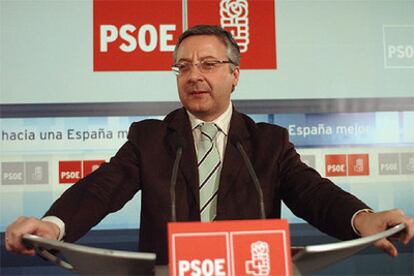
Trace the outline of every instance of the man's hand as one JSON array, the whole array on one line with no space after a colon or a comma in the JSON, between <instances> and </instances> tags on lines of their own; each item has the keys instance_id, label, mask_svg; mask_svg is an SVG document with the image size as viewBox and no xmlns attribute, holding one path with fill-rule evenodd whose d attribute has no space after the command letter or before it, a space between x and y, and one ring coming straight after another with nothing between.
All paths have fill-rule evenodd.
<instances>
[{"instance_id":1,"label":"man's hand","mask_svg":"<svg viewBox=\"0 0 414 276\"><path fill-rule=\"evenodd\" d=\"M57 240L58 239L60 231L58 226L53 223L45 221L40 220L36 218L30 217L19 217L18 219L7 227L5 234L5 246L8 251L14 252L26 255L34 256L35 254L34 249L27 249L22 243L22 238L24 234L32 234L40 236L45 238Z\"/></svg>"},{"instance_id":2,"label":"man's hand","mask_svg":"<svg viewBox=\"0 0 414 276\"><path fill-rule=\"evenodd\" d=\"M392 210L375 213L362 212L357 215L354 220L354 225L361 235L362 236L366 236L375 234L383 231L391 227L401 223L404 223L406 227L404 230L395 237L392 237L392 239L396 239L402 241L406 246L413 237L414 235L414 219L407 216L399 209L394 209ZM398 252L394 245L390 241L386 239L382 239L373 244L378 248L382 250L392 256L397 256Z\"/></svg>"}]
</instances>

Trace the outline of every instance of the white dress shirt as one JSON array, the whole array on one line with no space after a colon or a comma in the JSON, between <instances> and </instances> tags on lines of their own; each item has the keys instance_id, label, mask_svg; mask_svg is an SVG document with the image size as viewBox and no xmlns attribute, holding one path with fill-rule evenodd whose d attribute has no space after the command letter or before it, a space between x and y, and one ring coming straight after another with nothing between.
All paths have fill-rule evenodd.
<instances>
[{"instance_id":1,"label":"white dress shirt","mask_svg":"<svg viewBox=\"0 0 414 276\"><path fill-rule=\"evenodd\" d=\"M228 138L228 134L230 126L230 122L232 114L233 108L231 102L226 110L226 111L213 121L207 123L214 123L219 129L214 139L214 142L219 152L221 163L223 164L225 150ZM187 111L189 118L192 130L195 146L197 152L197 145L201 140L201 129L197 127L202 123L206 123L199 119L188 111Z\"/></svg>"}]
</instances>

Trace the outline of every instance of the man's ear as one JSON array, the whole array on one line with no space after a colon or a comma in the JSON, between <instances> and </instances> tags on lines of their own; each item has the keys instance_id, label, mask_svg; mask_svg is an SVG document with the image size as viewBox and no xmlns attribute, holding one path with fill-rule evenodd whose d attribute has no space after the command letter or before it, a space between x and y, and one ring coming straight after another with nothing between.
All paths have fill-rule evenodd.
<instances>
[{"instance_id":1,"label":"man's ear","mask_svg":"<svg viewBox=\"0 0 414 276\"><path fill-rule=\"evenodd\" d=\"M234 79L232 85L232 92L233 92L238 83L240 74L240 70L239 66L235 66L235 67L232 73L234 77Z\"/></svg>"}]
</instances>

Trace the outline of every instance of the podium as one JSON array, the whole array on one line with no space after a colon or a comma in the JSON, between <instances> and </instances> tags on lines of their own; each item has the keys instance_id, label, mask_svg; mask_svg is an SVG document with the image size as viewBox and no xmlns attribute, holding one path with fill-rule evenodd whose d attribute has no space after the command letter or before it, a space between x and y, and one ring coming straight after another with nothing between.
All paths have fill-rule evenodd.
<instances>
[{"instance_id":1,"label":"podium","mask_svg":"<svg viewBox=\"0 0 414 276\"><path fill-rule=\"evenodd\" d=\"M399 224L385 231L369 236L347 241L326 244L306 246L298 249L296 254L292 256L292 260L294 267L299 273L299 275L303 274L306 275L315 272L347 258L368 247L378 240L395 235L406 228L404 224Z\"/></svg>"},{"instance_id":2,"label":"podium","mask_svg":"<svg viewBox=\"0 0 414 276\"><path fill-rule=\"evenodd\" d=\"M168 275L168 266L155 266L156 255L152 253L143 253L103 249L85 246L47 239L37 236L26 234L23 238L24 243L29 247L33 247L38 255L47 260L64 269L83 275ZM371 245L376 241L383 238L387 238L396 234L405 228L405 224L399 224L383 232L373 235L353 240L334 243L296 247L291 247L292 259L293 275L307 275L317 271L347 258L353 255ZM63 258L59 257L61 254Z\"/></svg>"}]
</instances>

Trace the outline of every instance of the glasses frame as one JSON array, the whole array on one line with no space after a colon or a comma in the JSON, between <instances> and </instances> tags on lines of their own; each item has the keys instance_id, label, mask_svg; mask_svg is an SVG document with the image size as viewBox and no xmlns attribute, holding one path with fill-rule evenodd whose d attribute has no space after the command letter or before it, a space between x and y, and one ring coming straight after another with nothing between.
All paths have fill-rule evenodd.
<instances>
[{"instance_id":1,"label":"glasses frame","mask_svg":"<svg viewBox=\"0 0 414 276\"><path fill-rule=\"evenodd\" d=\"M204 60L197 63L186 62L186 64L190 65L188 72L190 71L192 67L196 66L201 73L209 73L215 69L216 67L216 65L227 64L231 64L236 65L234 62L229 59L227 60ZM180 72L180 68L179 67L180 63L176 63L171 66L171 69L176 76L184 75L183 74L183 72ZM202 68L202 64L206 64L204 63L213 63L214 65L214 67L210 69L206 70Z\"/></svg>"}]
</instances>

